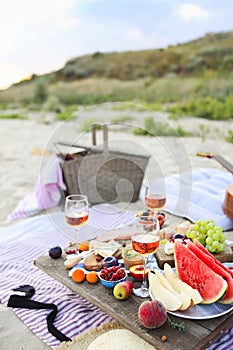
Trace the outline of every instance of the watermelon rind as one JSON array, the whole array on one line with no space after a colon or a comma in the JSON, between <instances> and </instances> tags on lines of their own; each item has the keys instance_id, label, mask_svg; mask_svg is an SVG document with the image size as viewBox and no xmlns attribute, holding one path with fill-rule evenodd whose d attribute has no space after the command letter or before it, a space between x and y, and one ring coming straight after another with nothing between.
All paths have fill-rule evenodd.
<instances>
[{"instance_id":1,"label":"watermelon rind","mask_svg":"<svg viewBox=\"0 0 233 350\"><path fill-rule=\"evenodd\" d=\"M224 269L223 269L221 265L217 263L215 258L207 254L195 244L188 240L187 245L188 249L189 249L199 258L209 267L216 273L222 277L227 282L228 286L227 290L224 296L218 301L221 303L225 304L229 304L233 303L233 280L230 274Z\"/></svg>"},{"instance_id":2,"label":"watermelon rind","mask_svg":"<svg viewBox=\"0 0 233 350\"><path fill-rule=\"evenodd\" d=\"M195 245L200 249L207 255L211 257L215 262L217 265L221 266L224 270L230 274L233 279L233 271L231 270L227 267L222 264L221 263L217 258L216 260L216 257L205 248L199 241L195 241Z\"/></svg>"},{"instance_id":3,"label":"watermelon rind","mask_svg":"<svg viewBox=\"0 0 233 350\"><path fill-rule=\"evenodd\" d=\"M203 299L202 304L210 304L215 302L222 298L226 292L228 286L226 281L220 276L213 271L200 259L190 250L189 250L187 246L181 242L176 240L174 246L174 256L176 271L179 278L184 282L188 284L193 288L198 290L201 295Z\"/></svg>"}]
</instances>

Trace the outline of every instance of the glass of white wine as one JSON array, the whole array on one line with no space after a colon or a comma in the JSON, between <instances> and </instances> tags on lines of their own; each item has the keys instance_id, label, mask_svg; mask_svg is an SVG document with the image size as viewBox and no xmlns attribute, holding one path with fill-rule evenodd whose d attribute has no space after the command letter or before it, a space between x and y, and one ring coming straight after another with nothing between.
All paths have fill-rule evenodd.
<instances>
[{"instance_id":1,"label":"glass of white wine","mask_svg":"<svg viewBox=\"0 0 233 350\"><path fill-rule=\"evenodd\" d=\"M85 195L77 194L73 194L75 195L70 195L66 197L65 204L65 216L66 222L69 226L74 228L76 232L77 237L78 237L79 227L87 223L89 216L89 212L88 197Z\"/></svg>"}]
</instances>

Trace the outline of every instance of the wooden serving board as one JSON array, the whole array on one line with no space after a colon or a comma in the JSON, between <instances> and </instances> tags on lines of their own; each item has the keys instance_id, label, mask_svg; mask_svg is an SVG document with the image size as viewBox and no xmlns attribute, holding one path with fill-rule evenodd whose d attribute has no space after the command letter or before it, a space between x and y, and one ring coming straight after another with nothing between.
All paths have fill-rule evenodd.
<instances>
[{"instance_id":1,"label":"wooden serving board","mask_svg":"<svg viewBox=\"0 0 233 350\"><path fill-rule=\"evenodd\" d=\"M160 245L160 246L156 253L155 254L156 259L160 268L163 269L165 263L167 263L172 267L174 267L174 255L166 255L164 251L164 245ZM217 254L213 254L217 260L218 259L221 262L229 262L233 261L233 252L230 246L226 246L224 252Z\"/></svg>"},{"instance_id":2,"label":"wooden serving board","mask_svg":"<svg viewBox=\"0 0 233 350\"><path fill-rule=\"evenodd\" d=\"M142 299L132 294L129 299L123 301L115 300L112 290L105 287L99 282L93 286L86 281L79 283L75 283L68 275L68 271L64 268L64 258L52 259L47 255L34 260L35 265L46 273L60 282L101 309L123 325L123 326L136 334L152 345L158 350L204 350L213 342L219 338L223 332L231 326L233 321L233 312L217 318L205 320L195 320L185 319L170 315L169 316L173 321L180 322L184 322L186 333L181 333L176 329L169 326L167 322L160 328L149 330L139 325L138 318L138 309L142 302L149 299ZM161 339L162 334L167 336L167 341L162 343ZM140 283L134 281L134 287L138 287Z\"/></svg>"}]
</instances>

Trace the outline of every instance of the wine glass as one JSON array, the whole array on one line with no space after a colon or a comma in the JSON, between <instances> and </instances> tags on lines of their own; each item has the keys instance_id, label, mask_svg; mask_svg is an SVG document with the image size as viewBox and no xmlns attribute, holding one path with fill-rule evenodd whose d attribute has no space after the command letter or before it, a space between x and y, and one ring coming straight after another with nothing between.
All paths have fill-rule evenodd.
<instances>
[{"instance_id":1,"label":"wine glass","mask_svg":"<svg viewBox=\"0 0 233 350\"><path fill-rule=\"evenodd\" d=\"M160 242L160 227L158 219L155 216L151 217L145 216L141 216L136 219L132 227L132 235L131 233L132 246L135 251L143 256L144 262L143 281L141 287L137 289L133 289L133 293L137 296L145 298L149 296L149 291L147 281L146 271L148 259L148 257L156 252L159 246Z\"/></svg>"},{"instance_id":2,"label":"wine glass","mask_svg":"<svg viewBox=\"0 0 233 350\"><path fill-rule=\"evenodd\" d=\"M145 201L147 208L151 209L154 213L154 215L157 214L159 214L160 210L165 206L166 202L166 194L163 192L158 192L150 191L148 185L146 188L145 197Z\"/></svg>"},{"instance_id":3,"label":"wine glass","mask_svg":"<svg viewBox=\"0 0 233 350\"><path fill-rule=\"evenodd\" d=\"M70 195L66 197L65 202L65 215L66 223L71 227L75 228L75 232L78 233L79 229L79 227L87 223L89 215L88 199L87 196L79 194L73 194L75 195Z\"/></svg>"}]
</instances>

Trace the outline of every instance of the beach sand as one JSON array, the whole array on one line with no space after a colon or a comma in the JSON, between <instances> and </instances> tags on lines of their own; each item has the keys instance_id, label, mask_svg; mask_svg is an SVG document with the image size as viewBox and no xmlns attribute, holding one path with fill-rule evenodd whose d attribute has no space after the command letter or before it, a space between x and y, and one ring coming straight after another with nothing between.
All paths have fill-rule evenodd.
<instances>
[{"instance_id":1,"label":"beach sand","mask_svg":"<svg viewBox=\"0 0 233 350\"><path fill-rule=\"evenodd\" d=\"M41 165L45 163L54 151L53 144L56 140L76 140L78 135L82 135L78 138L83 144L90 145L91 140L90 133L80 133L80 124L88 118L92 119L101 116L103 121L111 121L114 116L129 114L133 115L132 125L142 125L145 117L153 113L145 112L141 114L136 112L123 112L108 110L103 111L95 110L82 112L77 121L70 121L65 123L54 121L55 115L39 114L30 115L30 120L0 120L0 141L1 168L0 185L1 189L0 212L0 228L9 224L5 220L22 198L32 191L41 170ZM173 137L162 137L156 140L148 136L135 136L124 128L110 130L109 139L123 140L129 142L134 150L141 147L152 155L152 159L149 163L146 176L148 182L158 177L158 167L163 176L172 174L183 169L192 169L212 167L223 170L222 166L213 159L200 158L196 156L196 152L209 152L223 155L228 161L232 162L233 144L225 141L228 130L233 129L232 121L210 121L193 118L184 118L169 123L174 126L180 126L186 130L194 132L201 136L186 137L182 139ZM0 349L15 350L40 350L49 348L44 344L27 329L11 310L0 304ZM127 208L134 210L141 205L140 201ZM232 232L228 232L228 238L232 238Z\"/></svg>"}]
</instances>

